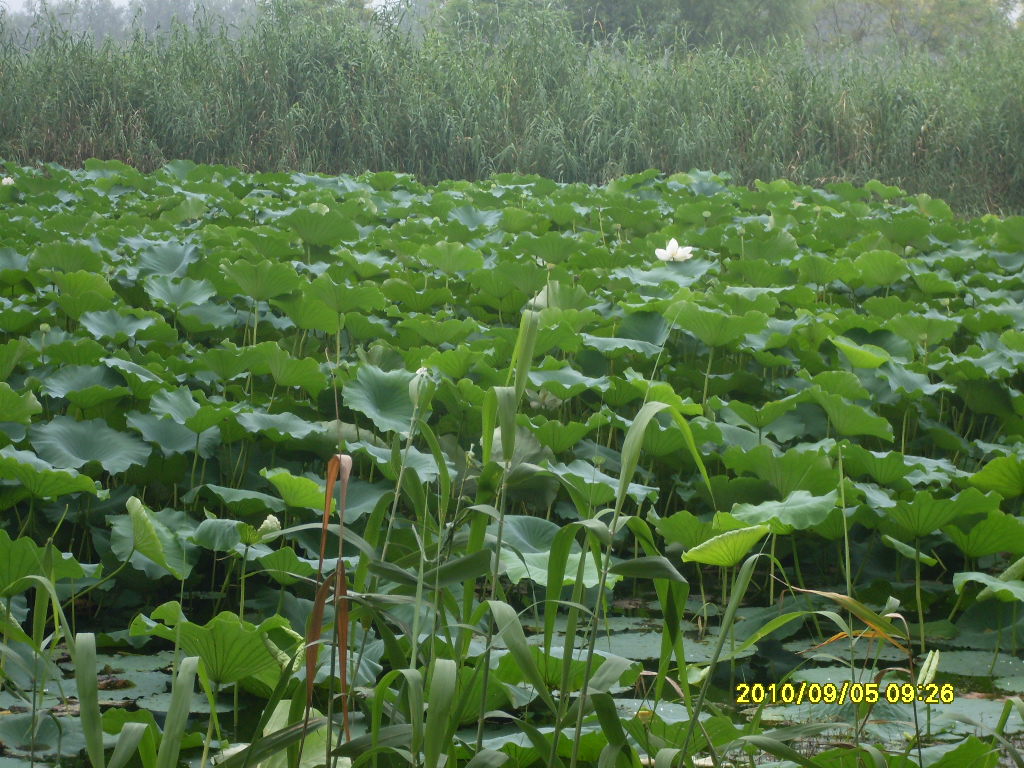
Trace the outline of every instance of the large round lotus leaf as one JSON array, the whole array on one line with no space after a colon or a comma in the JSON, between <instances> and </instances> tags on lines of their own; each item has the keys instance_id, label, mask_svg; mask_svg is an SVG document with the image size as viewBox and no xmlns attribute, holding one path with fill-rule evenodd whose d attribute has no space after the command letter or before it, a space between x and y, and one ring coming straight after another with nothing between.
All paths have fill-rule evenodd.
<instances>
[{"instance_id":1,"label":"large round lotus leaf","mask_svg":"<svg viewBox=\"0 0 1024 768\"><path fill-rule=\"evenodd\" d=\"M260 470L260 475L272 483L278 491L286 504L292 507L309 509L323 512L326 493L326 487L315 480L306 477L296 476L284 469L265 469ZM336 499L332 497L332 514L336 506Z\"/></svg>"},{"instance_id":2,"label":"large round lotus leaf","mask_svg":"<svg viewBox=\"0 0 1024 768\"><path fill-rule=\"evenodd\" d=\"M97 339L108 338L117 341L121 341L134 338L137 333L154 325L156 321L155 317L143 316L129 316L113 310L85 312L80 319L81 324Z\"/></svg>"},{"instance_id":3,"label":"large round lotus leaf","mask_svg":"<svg viewBox=\"0 0 1024 768\"><path fill-rule=\"evenodd\" d=\"M132 411L126 417L126 424L140 433L145 440L159 447L165 457L192 452L197 449L196 433L169 418L162 418L154 414ZM220 443L220 430L213 426L199 434L198 449L201 458L210 458Z\"/></svg>"},{"instance_id":4,"label":"large round lotus leaf","mask_svg":"<svg viewBox=\"0 0 1024 768\"><path fill-rule=\"evenodd\" d=\"M994 490L1006 499L1013 498L1024 494L1024 464L1018 456L1014 455L996 457L988 462L984 467L969 478L971 484L983 490Z\"/></svg>"},{"instance_id":5,"label":"large round lotus leaf","mask_svg":"<svg viewBox=\"0 0 1024 768\"><path fill-rule=\"evenodd\" d=\"M770 529L768 525L757 525L749 527L733 530L720 534L683 553L683 562L697 562L715 566L726 567L735 566Z\"/></svg>"},{"instance_id":6,"label":"large round lotus leaf","mask_svg":"<svg viewBox=\"0 0 1024 768\"><path fill-rule=\"evenodd\" d=\"M403 436L408 435L414 413L413 404L409 392L409 384L415 375L405 370L397 370L386 372L375 366L365 363L359 366L355 380L348 383L343 387L342 398L345 406L361 413L370 419L381 432L393 431Z\"/></svg>"},{"instance_id":7,"label":"large round lotus leaf","mask_svg":"<svg viewBox=\"0 0 1024 768\"><path fill-rule=\"evenodd\" d=\"M265 515L271 512L278 513L284 511L285 505L281 499L256 491L245 489L236 489L213 484L205 484L192 489L182 497L182 501L187 504L191 504L198 496L212 497L220 501L234 514L246 517L257 515Z\"/></svg>"},{"instance_id":8,"label":"large round lotus leaf","mask_svg":"<svg viewBox=\"0 0 1024 768\"><path fill-rule=\"evenodd\" d=\"M32 393L18 394L5 382L0 382L0 414L3 414L1 421L13 422L21 424L29 424L32 416L41 412L42 408L38 401Z\"/></svg>"},{"instance_id":9,"label":"large round lotus leaf","mask_svg":"<svg viewBox=\"0 0 1024 768\"><path fill-rule=\"evenodd\" d=\"M157 607L150 618L140 615L132 622L130 633L155 635L180 644L187 654L200 657L212 681L221 685L236 682L247 677L261 678L266 673L273 673L273 677L279 676L278 662L265 645L262 638L272 627L287 626L287 620L279 616L275 616L256 626L240 619L238 615L224 611L204 625L198 625L185 619L178 603L174 602Z\"/></svg>"},{"instance_id":10,"label":"large round lotus leaf","mask_svg":"<svg viewBox=\"0 0 1024 768\"><path fill-rule=\"evenodd\" d=\"M146 292L153 300L176 308L192 305L200 305L205 303L216 294L215 288L207 280L196 280L185 278L177 280L165 275L155 275L148 278L144 283Z\"/></svg>"},{"instance_id":11,"label":"large round lotus leaf","mask_svg":"<svg viewBox=\"0 0 1024 768\"><path fill-rule=\"evenodd\" d=\"M1024 520L1014 515L1010 515L996 509L989 511L985 519L974 522L965 530L956 525L945 526L943 530L964 553L968 557L974 560L1001 552L1007 552L1017 555L1024 553Z\"/></svg>"},{"instance_id":12,"label":"large round lotus leaf","mask_svg":"<svg viewBox=\"0 0 1024 768\"><path fill-rule=\"evenodd\" d=\"M911 536L921 537L945 526L957 518L971 514L987 513L998 508L1000 497L990 494L984 495L974 488L970 488L949 499L937 498L927 491L918 491L911 502L899 501L895 508L886 512L886 518Z\"/></svg>"},{"instance_id":13,"label":"large round lotus leaf","mask_svg":"<svg viewBox=\"0 0 1024 768\"><path fill-rule=\"evenodd\" d=\"M46 550L27 537L12 539L6 531L0 530L0 597L7 598L25 591L34 586L34 582L21 580L26 576L33 575L51 578L55 581L66 578L81 578L85 575L81 566L70 553L61 553L54 551L51 562L52 573L43 566Z\"/></svg>"},{"instance_id":14,"label":"large round lotus leaf","mask_svg":"<svg viewBox=\"0 0 1024 768\"><path fill-rule=\"evenodd\" d=\"M803 530L822 523L836 506L838 493L834 490L824 496L815 496L803 490L798 490L791 493L781 501L768 501L757 504L736 504L731 511L731 516L746 524L757 524L766 523L773 526L778 525L777 533L787 533L794 529Z\"/></svg>"},{"instance_id":15,"label":"large round lotus leaf","mask_svg":"<svg viewBox=\"0 0 1024 768\"><path fill-rule=\"evenodd\" d=\"M297 288L301 281L294 267L285 263L276 263L264 260L257 263L241 260L230 263L226 263L221 266L222 273L228 280L229 288L244 296L257 300L264 300L291 292Z\"/></svg>"},{"instance_id":16,"label":"large round lotus leaf","mask_svg":"<svg viewBox=\"0 0 1024 768\"><path fill-rule=\"evenodd\" d=\"M59 470L30 451L19 451L10 446L0 449L0 479L16 480L35 498L55 498L64 494L79 492L97 493L96 486L91 479L72 470L68 471Z\"/></svg>"},{"instance_id":17,"label":"large round lotus leaf","mask_svg":"<svg viewBox=\"0 0 1024 768\"><path fill-rule=\"evenodd\" d=\"M343 241L353 241L358 239L359 233L356 225L341 215L331 212L323 214L307 209L300 208L282 218L281 222L291 227L306 243L316 246L329 246L336 245Z\"/></svg>"},{"instance_id":18,"label":"large round lotus leaf","mask_svg":"<svg viewBox=\"0 0 1024 768\"><path fill-rule=\"evenodd\" d=\"M237 418L239 424L247 431L251 433L261 433L266 435L276 442L289 438L300 439L321 429L319 425L304 420L292 413L282 413L274 414L254 412L239 414Z\"/></svg>"},{"instance_id":19,"label":"large round lotus leaf","mask_svg":"<svg viewBox=\"0 0 1024 768\"><path fill-rule=\"evenodd\" d=\"M93 461L98 462L107 473L114 474L123 472L131 466L145 464L151 452L150 446L125 433L114 430L101 419L78 421L66 416L57 416L50 422L31 426L29 430L30 440L40 457L59 468L80 468Z\"/></svg>"},{"instance_id":20,"label":"large round lotus leaf","mask_svg":"<svg viewBox=\"0 0 1024 768\"><path fill-rule=\"evenodd\" d=\"M128 244L140 246L138 276L161 275L169 277L183 277L191 264L199 259L199 249L194 245L171 241L150 241L138 238Z\"/></svg>"}]
</instances>

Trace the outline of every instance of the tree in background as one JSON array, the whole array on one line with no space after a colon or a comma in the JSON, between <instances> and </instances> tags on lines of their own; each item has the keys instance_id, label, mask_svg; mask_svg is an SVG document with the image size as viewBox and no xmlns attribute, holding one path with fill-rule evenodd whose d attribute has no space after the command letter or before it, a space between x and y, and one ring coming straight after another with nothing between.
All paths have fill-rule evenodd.
<instances>
[{"instance_id":1,"label":"tree in background","mask_svg":"<svg viewBox=\"0 0 1024 768\"><path fill-rule=\"evenodd\" d=\"M1023 4L1017 0L819 0L814 26L818 43L837 44L853 44L868 51L894 43L903 49L919 46L936 53L946 50L957 41L983 43L994 35L1006 34L1018 23Z\"/></svg>"},{"instance_id":2,"label":"tree in background","mask_svg":"<svg viewBox=\"0 0 1024 768\"><path fill-rule=\"evenodd\" d=\"M693 46L720 44L729 49L756 46L803 34L811 20L811 0L689 0L558 0L570 13L575 28L590 39L601 39L616 35L632 39L642 38L657 44L680 42Z\"/></svg>"}]
</instances>

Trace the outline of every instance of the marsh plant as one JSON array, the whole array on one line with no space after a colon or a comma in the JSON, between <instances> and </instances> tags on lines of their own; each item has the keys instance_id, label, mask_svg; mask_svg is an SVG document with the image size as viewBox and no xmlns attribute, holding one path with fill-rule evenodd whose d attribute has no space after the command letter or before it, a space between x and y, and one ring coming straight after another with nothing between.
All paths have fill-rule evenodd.
<instances>
[{"instance_id":1,"label":"marsh plant","mask_svg":"<svg viewBox=\"0 0 1024 768\"><path fill-rule=\"evenodd\" d=\"M6 167L0 191L0 435L0 585L5 707L0 735L16 757L47 763L87 754L92 765L348 765L684 765L777 759L788 765L989 765L1016 754L1022 560L1019 369L1024 342L1014 323L1024 237L1019 218L960 220L943 201L876 183L812 188L781 180L742 189L709 172L631 174L599 188L510 173L429 187L394 171L334 177L171 162L149 175L115 161L88 161L83 169ZM1005 703L965 697L984 687L1007 692Z\"/></svg>"}]
</instances>

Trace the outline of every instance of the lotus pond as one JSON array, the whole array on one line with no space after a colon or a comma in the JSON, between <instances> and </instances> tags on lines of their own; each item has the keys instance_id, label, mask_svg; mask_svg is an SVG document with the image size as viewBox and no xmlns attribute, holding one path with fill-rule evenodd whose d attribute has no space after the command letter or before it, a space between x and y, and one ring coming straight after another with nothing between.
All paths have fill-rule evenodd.
<instances>
[{"instance_id":1,"label":"lotus pond","mask_svg":"<svg viewBox=\"0 0 1024 768\"><path fill-rule=\"evenodd\" d=\"M515 174L428 187L388 171L354 177L255 172L176 161L148 176L117 162L90 161L83 169L8 167L0 191L0 681L0 765L189 766L669 766L716 765L1021 766L1024 579L1024 217L959 219L943 201L876 183L811 189L781 180L741 189L708 172L633 174L598 188Z\"/></svg>"}]
</instances>

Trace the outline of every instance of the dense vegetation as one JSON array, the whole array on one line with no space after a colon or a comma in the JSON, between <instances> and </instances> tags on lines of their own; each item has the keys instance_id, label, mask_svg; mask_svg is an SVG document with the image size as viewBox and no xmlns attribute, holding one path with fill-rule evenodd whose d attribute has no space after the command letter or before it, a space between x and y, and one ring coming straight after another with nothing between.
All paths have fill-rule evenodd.
<instances>
[{"instance_id":1,"label":"dense vegetation","mask_svg":"<svg viewBox=\"0 0 1024 768\"><path fill-rule=\"evenodd\" d=\"M453 2L413 23L396 12L370 15L340 3L280 0L263 4L238 28L223 27L211 16L104 43L41 18L29 30L8 20L0 34L13 43L0 48L0 157L24 163L47 161L77 167L88 157L116 158L148 171L180 157L250 169L357 173L368 169L409 172L426 184L449 178L477 180L496 172L532 172L561 181L596 183L653 166L667 172L710 167L742 183L782 177L809 184L878 180L946 198L958 211L1007 213L1024 210L1024 40L1009 24L980 26L984 38L941 37L920 18L921 42L879 39L875 27L856 28L856 36L873 40L873 48L840 45L838 33L853 34L850 19L815 42L804 36L754 41L734 17L695 17L641 28L636 18L577 3L562 9L525 0L501 4Z\"/></svg>"},{"instance_id":2,"label":"dense vegetation","mask_svg":"<svg viewBox=\"0 0 1024 768\"><path fill-rule=\"evenodd\" d=\"M392 172L336 177L243 171L176 160L150 176L113 161L88 161L82 170L13 168L0 184L0 628L4 637L1 739L8 758L53 761L87 752L91 766L115 765L173 768L184 753L200 762L229 745L253 744L226 764L235 768L252 756L312 767L325 755L383 766L668 766L776 755L787 766L996 766L1000 755L1022 760L1011 739L1023 726L1021 692L1024 396L1021 312L1024 218L959 220L945 203L875 183L814 189L783 181L739 189L708 173L630 175L598 188L518 174L429 186Z\"/></svg>"}]
</instances>

